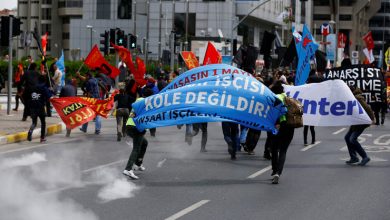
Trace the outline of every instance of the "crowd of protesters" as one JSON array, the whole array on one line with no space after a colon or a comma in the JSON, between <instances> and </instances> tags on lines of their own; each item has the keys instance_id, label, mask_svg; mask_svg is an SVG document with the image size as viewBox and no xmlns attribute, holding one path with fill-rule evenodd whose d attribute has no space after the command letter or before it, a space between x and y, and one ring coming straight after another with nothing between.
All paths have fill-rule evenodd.
<instances>
[{"instance_id":1,"label":"crowd of protesters","mask_svg":"<svg viewBox=\"0 0 390 220\"><path fill-rule=\"evenodd\" d=\"M145 77L146 85L140 87L122 62L120 66L121 71L117 88L115 82L97 68L84 74L77 72L73 79L66 79L65 85L61 85L61 79L62 73L54 63L49 69L45 68L45 63L40 64L41 68L36 64L29 55L26 69L20 62L15 72L14 85L17 89L17 93L15 97L16 105L13 111L18 111L20 100L25 106L22 120L26 121L29 116L32 120L32 124L28 133L28 141L32 140L32 133L37 124L37 118L41 120L41 142L46 141L45 134L45 117L51 117L51 108L49 100L51 96L72 97L79 95L99 99L107 98L114 87L119 90L119 94L115 95L115 114L117 125L117 141L119 142L127 135L133 139L133 148L123 174L133 179L139 179L134 171L144 171L143 161L148 144L144 132L136 130L133 118L135 114L131 107L133 103L151 95L156 94L167 86L170 81L180 74L178 70L168 73L163 70L160 63L153 73L155 78L148 74ZM295 129L286 125L286 116L282 115L277 121L275 127L280 131L275 135L271 132L267 132L263 158L271 160L272 168L272 184L278 184L282 173L288 149L293 138ZM237 160L237 151L245 151L250 155L254 155L257 144L261 135L261 131L249 128L230 122L222 122L222 133L227 145L227 150L232 160ZM284 85L293 85L295 80L295 73L286 67L273 70L264 69L260 71L245 69L259 81L268 87L274 92L281 103L285 103ZM369 125L355 125L350 127L345 137L350 157L346 164L354 164L365 165L371 160L357 140L362 133ZM376 125L384 124L385 117L388 107L386 100L386 90L383 98L384 102L367 104L358 88L351 88L356 98ZM192 140L201 130L201 141L200 152L207 152L206 148L208 136L207 123L186 125L185 141L191 146ZM316 143L315 126L303 126L303 141L305 146ZM319 83L323 81L322 73L317 71L313 65L307 83ZM97 136L101 133L102 121L100 116L96 116L94 120L95 126L94 132ZM80 129L83 133L87 133L88 123L84 123ZM156 137L156 129L149 129L151 137ZM81 85L82 94L77 94L77 85ZM71 129L67 128L66 136L70 137ZM309 129L311 134L311 141L308 143L308 133ZM342 65L350 65L347 61ZM179 129L184 125L178 125ZM361 155L361 161L357 155Z\"/></svg>"}]
</instances>

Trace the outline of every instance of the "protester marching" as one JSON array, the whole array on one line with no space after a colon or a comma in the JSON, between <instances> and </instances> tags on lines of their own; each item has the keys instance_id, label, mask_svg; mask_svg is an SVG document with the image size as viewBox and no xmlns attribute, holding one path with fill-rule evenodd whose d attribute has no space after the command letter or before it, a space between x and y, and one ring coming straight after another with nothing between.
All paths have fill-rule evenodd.
<instances>
[{"instance_id":1,"label":"protester marching","mask_svg":"<svg viewBox=\"0 0 390 220\"><path fill-rule=\"evenodd\" d=\"M213 138L208 135L208 123L221 123L221 134L226 142L225 146L231 160L238 160L238 153L242 150L253 156L262 133L266 135L263 157L272 163L272 184L278 184L286 161L288 148L294 137L295 129L303 127L304 146L316 144L315 126L351 126L345 138L350 158L346 163L364 166L371 160L357 140L364 130L372 124L384 124L389 92L383 71L375 66L362 64L352 65L346 58L341 67L319 69L321 58L317 58L318 45L305 24L302 34L294 28L290 47L294 53L286 54L279 66L258 71L256 65L257 49L250 46L242 46L234 59L232 65L223 63L223 57L212 42L208 42L202 63L193 51L182 51L180 54L188 71L181 73L177 70L171 70L170 74L164 71L160 62L154 71L147 72L146 64L139 56L135 56L125 47L111 44L121 61L118 67L109 63L95 45L82 63L89 69L86 73L78 71L71 75L66 74L63 53L48 70L44 61L39 72L37 64L30 57L27 70L19 63L14 80L17 91L15 111L18 111L19 99L25 106L23 116L24 122L30 116L33 121L27 136L30 141L32 133L37 124L37 117L41 122L41 142L46 141L45 126L45 117L51 115L51 103L66 127L66 136L69 137L72 129L79 128L82 132L87 133L88 124L93 121L95 125L94 134L101 135L104 119L115 114L116 122L116 140L122 143L122 139L132 138L132 150L125 168L122 173L132 179L140 179L134 171L145 171L143 164L148 144L145 134L149 131L151 137L156 137L156 128L161 127L186 125L185 142L191 145L193 139L199 134L201 141L200 152L207 153L207 140ZM78 84L83 92L82 96L77 96ZM267 57L270 52L264 49L261 53ZM309 129L312 138L308 141ZM267 60L265 66L271 66ZM115 81L119 77L119 83Z\"/></svg>"}]
</instances>

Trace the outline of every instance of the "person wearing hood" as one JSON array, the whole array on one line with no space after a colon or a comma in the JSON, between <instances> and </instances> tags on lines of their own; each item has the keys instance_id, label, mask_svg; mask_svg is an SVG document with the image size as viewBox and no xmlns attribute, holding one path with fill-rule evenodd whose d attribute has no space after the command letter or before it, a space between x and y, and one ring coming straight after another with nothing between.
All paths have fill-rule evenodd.
<instances>
[{"instance_id":1,"label":"person wearing hood","mask_svg":"<svg viewBox=\"0 0 390 220\"><path fill-rule=\"evenodd\" d=\"M365 129L371 125L369 124L362 124L358 125L351 125L347 133L344 138L346 142L348 150L350 156L350 160L346 161L346 164L350 165L355 164L357 164L361 166L365 166L370 160L370 158L368 157L366 152L358 141L358 137L362 134ZM362 92L359 88L355 88L351 87L350 88L353 93L355 97L363 108L365 110L372 121L372 124L375 124L375 117L373 112L370 107L366 102L363 96L362 97ZM356 154L359 154L362 158L361 162L360 161Z\"/></svg>"}]
</instances>

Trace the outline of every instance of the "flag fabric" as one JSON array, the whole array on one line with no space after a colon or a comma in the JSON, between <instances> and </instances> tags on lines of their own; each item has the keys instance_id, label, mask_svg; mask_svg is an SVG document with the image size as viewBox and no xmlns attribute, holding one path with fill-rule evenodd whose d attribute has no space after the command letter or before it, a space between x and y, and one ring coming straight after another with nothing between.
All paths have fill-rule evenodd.
<instances>
[{"instance_id":1,"label":"flag fabric","mask_svg":"<svg viewBox=\"0 0 390 220\"><path fill-rule=\"evenodd\" d=\"M139 86L143 87L146 83L145 76L146 71L146 67L144 61L140 58L137 55L136 60L137 68L134 75L134 78L138 85Z\"/></svg>"},{"instance_id":2,"label":"flag fabric","mask_svg":"<svg viewBox=\"0 0 390 220\"><path fill-rule=\"evenodd\" d=\"M136 71L135 65L134 64L132 58L131 52L126 48L122 46L114 45L116 44L111 43L111 44L117 52L122 61L124 62L130 71L130 72L134 74Z\"/></svg>"},{"instance_id":3,"label":"flag fabric","mask_svg":"<svg viewBox=\"0 0 390 220\"><path fill-rule=\"evenodd\" d=\"M196 77L195 72L210 73L207 77L197 80L189 81L187 85L173 89L163 90L159 93L136 102L132 106L136 116L134 119L137 129L141 131L145 129L157 127L208 122L215 122L226 121L241 124L257 130L263 130L277 133L275 123L281 115L285 114L287 109L271 90L264 85L251 75L240 69L224 64L215 64L195 68L180 75L187 79L192 76ZM172 83L170 83L169 87L172 88Z\"/></svg>"},{"instance_id":4,"label":"flag fabric","mask_svg":"<svg viewBox=\"0 0 390 220\"><path fill-rule=\"evenodd\" d=\"M309 74L311 68L310 64L310 60L314 57L315 53L318 48L318 44L315 43L313 38L309 30L306 25L304 25L303 30L302 38L297 47L297 52L299 59L299 60L296 73L295 84L297 86L305 84Z\"/></svg>"},{"instance_id":5,"label":"flag fabric","mask_svg":"<svg viewBox=\"0 0 390 220\"><path fill-rule=\"evenodd\" d=\"M95 45L87 57L84 62L89 68L94 69L99 68L101 72L109 76L110 78L115 79L115 77L119 75L120 71L119 69L109 64L104 58L100 52L97 46L98 45Z\"/></svg>"},{"instance_id":6,"label":"flag fabric","mask_svg":"<svg viewBox=\"0 0 390 220\"><path fill-rule=\"evenodd\" d=\"M289 64L293 62L295 57L297 57L297 52L295 43L295 39L294 36L291 40L289 45L285 53L282 61L281 66L289 66Z\"/></svg>"},{"instance_id":7,"label":"flag fabric","mask_svg":"<svg viewBox=\"0 0 390 220\"><path fill-rule=\"evenodd\" d=\"M56 63L56 65L61 72L62 73L61 78L61 84L59 85L64 86L65 84L65 69L64 56L63 49L61 55L61 56Z\"/></svg>"},{"instance_id":8,"label":"flag fabric","mask_svg":"<svg viewBox=\"0 0 390 220\"><path fill-rule=\"evenodd\" d=\"M208 42L208 43L205 54L203 62L203 65L213 64L217 64L222 63L222 57L221 55L211 42Z\"/></svg>"},{"instance_id":9,"label":"flag fabric","mask_svg":"<svg viewBox=\"0 0 390 220\"><path fill-rule=\"evenodd\" d=\"M365 42L366 46L369 50L374 48L375 44L374 46L374 42L371 31L370 30L367 34L362 37L362 38Z\"/></svg>"},{"instance_id":10,"label":"flag fabric","mask_svg":"<svg viewBox=\"0 0 390 220\"><path fill-rule=\"evenodd\" d=\"M39 36L40 36L38 32L38 30L37 23L35 23L34 31L32 32L33 36L34 39L36 40L38 48L42 55L44 54L41 43L41 40Z\"/></svg>"},{"instance_id":11,"label":"flag fabric","mask_svg":"<svg viewBox=\"0 0 390 220\"><path fill-rule=\"evenodd\" d=\"M194 53L191 51L183 51L182 50L181 55L186 65L188 70L190 70L191 69L199 66L199 62L196 57Z\"/></svg>"},{"instance_id":12,"label":"flag fabric","mask_svg":"<svg viewBox=\"0 0 390 220\"><path fill-rule=\"evenodd\" d=\"M291 86L285 85L284 88L287 95L300 101L303 106L303 124L313 126L345 126L363 124L371 124L371 120L354 96L346 83L338 79L336 80L330 80L319 83L313 83L300 86ZM329 106L325 112L318 103L322 102Z\"/></svg>"},{"instance_id":13,"label":"flag fabric","mask_svg":"<svg viewBox=\"0 0 390 220\"><path fill-rule=\"evenodd\" d=\"M326 37L329 33L330 35L331 30L331 26L327 23L325 23L321 25L321 34Z\"/></svg>"},{"instance_id":14,"label":"flag fabric","mask_svg":"<svg viewBox=\"0 0 390 220\"><path fill-rule=\"evenodd\" d=\"M41 36L41 43L44 57L45 55L46 57L46 52L48 37L48 32L46 32L45 35Z\"/></svg>"},{"instance_id":15,"label":"flag fabric","mask_svg":"<svg viewBox=\"0 0 390 220\"><path fill-rule=\"evenodd\" d=\"M114 96L119 93L116 89L109 98L102 100L97 99L93 98L81 97L69 97L55 98L51 98L50 101L62 120L66 125L66 127L72 129L92 120L98 115L107 118L109 113L114 105Z\"/></svg>"},{"instance_id":16,"label":"flag fabric","mask_svg":"<svg viewBox=\"0 0 390 220\"><path fill-rule=\"evenodd\" d=\"M338 35L338 46L336 47L341 48L345 48L347 39L347 36L343 33L339 32Z\"/></svg>"},{"instance_id":17,"label":"flag fabric","mask_svg":"<svg viewBox=\"0 0 390 220\"><path fill-rule=\"evenodd\" d=\"M385 53L385 64L388 66L386 67L390 67L390 47L388 47Z\"/></svg>"},{"instance_id":18,"label":"flag fabric","mask_svg":"<svg viewBox=\"0 0 390 220\"><path fill-rule=\"evenodd\" d=\"M373 50L371 49L365 48L364 47L363 52L365 55L369 63L373 63L375 60L373 53Z\"/></svg>"}]
</instances>

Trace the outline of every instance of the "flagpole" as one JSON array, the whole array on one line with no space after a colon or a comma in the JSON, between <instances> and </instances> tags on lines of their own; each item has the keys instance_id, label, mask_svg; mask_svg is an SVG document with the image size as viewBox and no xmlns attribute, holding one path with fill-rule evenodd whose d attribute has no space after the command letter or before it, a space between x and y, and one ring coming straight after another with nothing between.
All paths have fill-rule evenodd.
<instances>
[{"instance_id":1,"label":"flagpole","mask_svg":"<svg viewBox=\"0 0 390 220\"><path fill-rule=\"evenodd\" d=\"M81 72L80 71L84 65L84 61L80 66L77 72Z\"/></svg>"}]
</instances>

